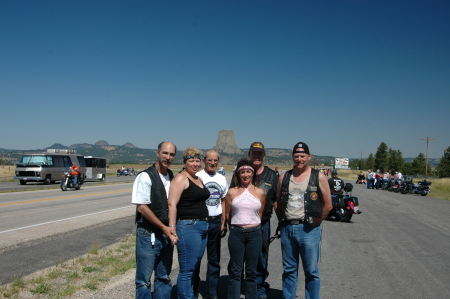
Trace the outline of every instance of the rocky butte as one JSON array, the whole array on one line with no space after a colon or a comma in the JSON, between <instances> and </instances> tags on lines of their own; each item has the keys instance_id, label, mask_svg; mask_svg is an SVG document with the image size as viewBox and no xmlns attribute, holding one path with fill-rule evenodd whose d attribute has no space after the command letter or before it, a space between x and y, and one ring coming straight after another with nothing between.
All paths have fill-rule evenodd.
<instances>
[{"instance_id":1,"label":"rocky butte","mask_svg":"<svg viewBox=\"0 0 450 299\"><path fill-rule=\"evenodd\" d=\"M214 147L215 150L220 153L233 154L242 154L241 150L238 146L235 139L234 132L235 131L228 129L224 129L226 130L220 130L218 134L218 138L217 139L216 144Z\"/></svg>"}]
</instances>

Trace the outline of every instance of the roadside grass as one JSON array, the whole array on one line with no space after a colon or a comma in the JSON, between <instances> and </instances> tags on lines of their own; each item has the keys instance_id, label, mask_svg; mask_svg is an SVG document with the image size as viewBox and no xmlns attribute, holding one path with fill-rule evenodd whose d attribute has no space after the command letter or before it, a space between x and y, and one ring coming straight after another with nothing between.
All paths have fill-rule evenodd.
<instances>
[{"instance_id":1,"label":"roadside grass","mask_svg":"<svg viewBox=\"0 0 450 299\"><path fill-rule=\"evenodd\" d=\"M100 249L98 243L93 243L90 248L87 254L74 259L61 261L54 266L25 277L19 277L9 284L0 287L0 298L64 298L73 295L78 291L85 289L93 291L97 290L100 284L108 281L112 278L122 274L135 267L135 234L132 233L118 243L102 249Z\"/></svg>"}]
</instances>

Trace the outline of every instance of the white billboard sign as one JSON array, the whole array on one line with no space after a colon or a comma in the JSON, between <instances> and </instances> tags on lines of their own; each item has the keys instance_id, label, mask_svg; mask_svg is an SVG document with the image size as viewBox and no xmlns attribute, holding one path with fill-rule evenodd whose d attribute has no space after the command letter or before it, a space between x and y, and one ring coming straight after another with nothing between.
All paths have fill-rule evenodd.
<instances>
[{"instance_id":1,"label":"white billboard sign","mask_svg":"<svg viewBox=\"0 0 450 299\"><path fill-rule=\"evenodd\" d=\"M338 169L349 169L349 158L335 158L335 168Z\"/></svg>"}]
</instances>

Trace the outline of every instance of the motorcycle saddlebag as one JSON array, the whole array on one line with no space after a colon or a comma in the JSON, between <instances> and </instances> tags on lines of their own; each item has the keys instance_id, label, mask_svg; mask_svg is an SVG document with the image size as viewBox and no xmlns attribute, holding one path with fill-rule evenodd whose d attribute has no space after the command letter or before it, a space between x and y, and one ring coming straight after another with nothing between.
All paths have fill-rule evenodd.
<instances>
[{"instance_id":1,"label":"motorcycle saddlebag","mask_svg":"<svg viewBox=\"0 0 450 299\"><path fill-rule=\"evenodd\" d=\"M419 184L425 186L430 186L431 184L431 182L430 181L422 180L424 181L420 181Z\"/></svg>"},{"instance_id":2,"label":"motorcycle saddlebag","mask_svg":"<svg viewBox=\"0 0 450 299\"><path fill-rule=\"evenodd\" d=\"M359 206L359 202L357 197L351 197L351 198L353 201L355 205L355 206Z\"/></svg>"},{"instance_id":3,"label":"motorcycle saddlebag","mask_svg":"<svg viewBox=\"0 0 450 299\"><path fill-rule=\"evenodd\" d=\"M338 208L345 208L345 202L342 196L332 196L332 206Z\"/></svg>"}]
</instances>

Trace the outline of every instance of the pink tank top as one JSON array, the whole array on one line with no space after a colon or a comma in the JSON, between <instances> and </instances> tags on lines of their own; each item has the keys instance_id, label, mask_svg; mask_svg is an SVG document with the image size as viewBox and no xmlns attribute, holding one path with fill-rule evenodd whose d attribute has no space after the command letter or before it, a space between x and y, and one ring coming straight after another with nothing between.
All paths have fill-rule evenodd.
<instances>
[{"instance_id":1,"label":"pink tank top","mask_svg":"<svg viewBox=\"0 0 450 299\"><path fill-rule=\"evenodd\" d=\"M231 224L237 225L241 225L260 224L261 222L259 213L261 206L261 202L246 189L245 188L244 192L237 197L232 200L231 207Z\"/></svg>"}]
</instances>

